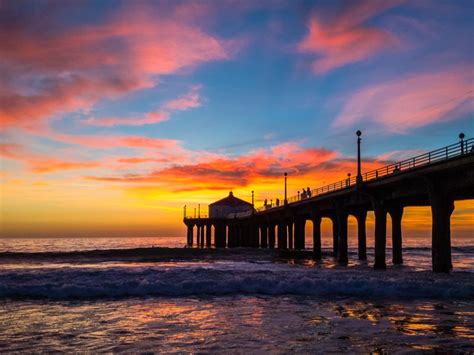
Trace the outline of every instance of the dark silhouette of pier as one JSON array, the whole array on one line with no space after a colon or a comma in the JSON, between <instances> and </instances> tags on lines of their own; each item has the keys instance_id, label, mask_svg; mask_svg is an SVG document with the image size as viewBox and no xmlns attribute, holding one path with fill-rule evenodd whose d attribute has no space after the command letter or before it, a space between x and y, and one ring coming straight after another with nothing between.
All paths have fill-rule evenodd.
<instances>
[{"instance_id":1,"label":"dark silhouette of pier","mask_svg":"<svg viewBox=\"0 0 474 355\"><path fill-rule=\"evenodd\" d=\"M388 212L392 221L392 264L403 264L402 241L402 219L404 208L410 206L430 206L432 218L432 267L434 272L448 272L452 269L451 250L450 218L454 208L454 201L470 199L474 199L474 139L464 139L464 134L459 134L460 142L368 172L361 173L360 149L361 133L357 131L358 156L357 175L313 190L309 194L286 197L286 173L285 177L285 200L277 205L272 203L247 212L231 214L225 217L211 218L201 216L187 217L185 212L184 221L187 227L187 246L193 246L196 226L196 242L199 247L211 247L212 228L214 227L214 243L215 248L236 247L271 248L303 250L305 247L305 224L310 219L313 224L313 250L315 259L321 259L321 218L328 218L332 221L333 231L333 252L339 263L343 265L348 264L348 218L350 214L357 219L358 258L366 261L366 219L368 211L373 211L375 216L375 254L374 269L386 269L386 225Z\"/></svg>"}]
</instances>

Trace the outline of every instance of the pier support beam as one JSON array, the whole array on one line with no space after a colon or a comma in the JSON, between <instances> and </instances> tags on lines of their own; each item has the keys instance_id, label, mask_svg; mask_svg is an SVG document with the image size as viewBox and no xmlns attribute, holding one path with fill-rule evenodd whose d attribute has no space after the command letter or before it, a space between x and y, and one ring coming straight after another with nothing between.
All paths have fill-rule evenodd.
<instances>
[{"instance_id":1,"label":"pier support beam","mask_svg":"<svg viewBox=\"0 0 474 355\"><path fill-rule=\"evenodd\" d=\"M313 229L313 250L314 258L317 260L321 260L321 216L317 215L318 214L313 213L312 217Z\"/></svg>"},{"instance_id":2,"label":"pier support beam","mask_svg":"<svg viewBox=\"0 0 474 355\"><path fill-rule=\"evenodd\" d=\"M243 240L243 226L240 224L238 224L236 228L236 247L242 247L244 243Z\"/></svg>"},{"instance_id":3,"label":"pier support beam","mask_svg":"<svg viewBox=\"0 0 474 355\"><path fill-rule=\"evenodd\" d=\"M275 225L273 224L269 224L268 230L269 248L274 249L275 247Z\"/></svg>"},{"instance_id":4,"label":"pier support beam","mask_svg":"<svg viewBox=\"0 0 474 355\"><path fill-rule=\"evenodd\" d=\"M192 225L188 225L187 228L187 245L188 247L192 247L193 245L193 227Z\"/></svg>"},{"instance_id":5,"label":"pier support beam","mask_svg":"<svg viewBox=\"0 0 474 355\"><path fill-rule=\"evenodd\" d=\"M382 202L375 202L373 203L375 218L375 258L374 269L386 269L386 228L387 212L386 208Z\"/></svg>"},{"instance_id":6,"label":"pier support beam","mask_svg":"<svg viewBox=\"0 0 474 355\"><path fill-rule=\"evenodd\" d=\"M392 223L392 264L403 264L402 249L402 233L401 224L403 212L403 206L391 206L388 211L391 217Z\"/></svg>"},{"instance_id":7,"label":"pier support beam","mask_svg":"<svg viewBox=\"0 0 474 355\"><path fill-rule=\"evenodd\" d=\"M300 250L304 250L305 246L305 226L306 220L303 218L297 218L295 222L295 234L294 239L295 249Z\"/></svg>"},{"instance_id":8,"label":"pier support beam","mask_svg":"<svg viewBox=\"0 0 474 355\"><path fill-rule=\"evenodd\" d=\"M260 224L260 247L263 248L267 248L268 246L268 228L266 224L262 224L261 226Z\"/></svg>"},{"instance_id":9,"label":"pier support beam","mask_svg":"<svg viewBox=\"0 0 474 355\"><path fill-rule=\"evenodd\" d=\"M228 239L227 243L227 247L231 248L235 247L235 225L233 224L229 224L228 229L228 234L227 239Z\"/></svg>"},{"instance_id":10,"label":"pier support beam","mask_svg":"<svg viewBox=\"0 0 474 355\"><path fill-rule=\"evenodd\" d=\"M206 247L209 248L211 247L211 230L212 226L211 224L207 224L206 227Z\"/></svg>"},{"instance_id":11,"label":"pier support beam","mask_svg":"<svg viewBox=\"0 0 474 355\"><path fill-rule=\"evenodd\" d=\"M241 230L241 247L248 247L248 230L247 225L243 224L242 223Z\"/></svg>"},{"instance_id":12,"label":"pier support beam","mask_svg":"<svg viewBox=\"0 0 474 355\"><path fill-rule=\"evenodd\" d=\"M337 218L337 216L332 216L331 219L332 223L333 239L333 254L334 258L337 258L339 249L339 228Z\"/></svg>"},{"instance_id":13,"label":"pier support beam","mask_svg":"<svg viewBox=\"0 0 474 355\"><path fill-rule=\"evenodd\" d=\"M434 272L449 272L452 268L451 246L450 225L450 219L451 215L454 210L454 203L452 199L440 189L431 189L430 194L430 199L432 219L432 264Z\"/></svg>"},{"instance_id":14,"label":"pier support beam","mask_svg":"<svg viewBox=\"0 0 474 355\"><path fill-rule=\"evenodd\" d=\"M261 247L260 246L259 229L259 228L257 223L253 222L251 225L252 244L252 247L257 248Z\"/></svg>"},{"instance_id":15,"label":"pier support beam","mask_svg":"<svg viewBox=\"0 0 474 355\"><path fill-rule=\"evenodd\" d=\"M278 249L286 249L287 247L287 227L285 223L281 223L279 224L278 225Z\"/></svg>"},{"instance_id":16,"label":"pier support beam","mask_svg":"<svg viewBox=\"0 0 474 355\"><path fill-rule=\"evenodd\" d=\"M293 225L294 225L292 221L291 220L288 224L288 247L289 249L293 249L294 245Z\"/></svg>"},{"instance_id":17,"label":"pier support beam","mask_svg":"<svg viewBox=\"0 0 474 355\"><path fill-rule=\"evenodd\" d=\"M348 261L348 226L347 222L348 218L348 213L344 208L340 208L337 210L337 214L339 241L338 263L341 265L347 265Z\"/></svg>"},{"instance_id":18,"label":"pier support beam","mask_svg":"<svg viewBox=\"0 0 474 355\"><path fill-rule=\"evenodd\" d=\"M201 225L200 228L200 247L203 248L204 246L204 225Z\"/></svg>"},{"instance_id":19,"label":"pier support beam","mask_svg":"<svg viewBox=\"0 0 474 355\"><path fill-rule=\"evenodd\" d=\"M367 211L363 210L364 211L359 211L355 216L357 220L358 232L358 259L361 260L367 260L366 245L366 223Z\"/></svg>"},{"instance_id":20,"label":"pier support beam","mask_svg":"<svg viewBox=\"0 0 474 355\"><path fill-rule=\"evenodd\" d=\"M215 226L215 247L218 248L225 248L226 246L226 227L225 223L221 222L217 222Z\"/></svg>"}]
</instances>

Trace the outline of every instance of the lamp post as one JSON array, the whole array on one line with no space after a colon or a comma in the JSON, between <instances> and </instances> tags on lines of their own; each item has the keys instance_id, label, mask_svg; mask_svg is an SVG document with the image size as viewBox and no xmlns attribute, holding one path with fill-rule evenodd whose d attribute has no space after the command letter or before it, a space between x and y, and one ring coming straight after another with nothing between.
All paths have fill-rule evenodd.
<instances>
[{"instance_id":1,"label":"lamp post","mask_svg":"<svg viewBox=\"0 0 474 355\"><path fill-rule=\"evenodd\" d=\"M356 182L357 184L361 184L363 181L361 173L361 156L360 151L361 137L362 133L359 129L356 133L357 137L357 175Z\"/></svg>"},{"instance_id":2,"label":"lamp post","mask_svg":"<svg viewBox=\"0 0 474 355\"><path fill-rule=\"evenodd\" d=\"M464 154L464 137L465 137L464 133L461 132L459 135L461 148L461 154Z\"/></svg>"},{"instance_id":3,"label":"lamp post","mask_svg":"<svg viewBox=\"0 0 474 355\"><path fill-rule=\"evenodd\" d=\"M284 174L284 203L285 205L288 204L287 195L287 175L288 175L286 171Z\"/></svg>"}]
</instances>

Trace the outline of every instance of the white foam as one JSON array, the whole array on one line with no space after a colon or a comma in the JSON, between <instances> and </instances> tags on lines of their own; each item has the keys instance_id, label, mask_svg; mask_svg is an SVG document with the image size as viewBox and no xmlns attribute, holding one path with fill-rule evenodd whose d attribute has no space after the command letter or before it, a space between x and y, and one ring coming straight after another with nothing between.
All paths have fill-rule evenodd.
<instances>
[{"instance_id":1,"label":"white foam","mask_svg":"<svg viewBox=\"0 0 474 355\"><path fill-rule=\"evenodd\" d=\"M368 299L474 299L474 274L469 272L455 272L451 274L437 274L427 271L413 271L405 269L395 269L384 271L375 271L368 267L344 268L331 269L281 264L259 264L244 262L230 262L182 267L171 267L164 265L129 267L77 267L73 268L63 267L0 271L0 298L37 298L54 299L120 297L139 296L187 296L249 294L262 295L310 295L318 298L329 299L338 297Z\"/></svg>"}]
</instances>

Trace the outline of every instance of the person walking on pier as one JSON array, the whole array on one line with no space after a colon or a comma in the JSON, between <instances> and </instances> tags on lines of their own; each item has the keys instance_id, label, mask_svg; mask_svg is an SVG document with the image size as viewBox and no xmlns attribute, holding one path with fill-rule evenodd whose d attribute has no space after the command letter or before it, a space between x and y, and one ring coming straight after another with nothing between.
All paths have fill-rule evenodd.
<instances>
[{"instance_id":1,"label":"person walking on pier","mask_svg":"<svg viewBox=\"0 0 474 355\"><path fill-rule=\"evenodd\" d=\"M307 198L311 198L312 194L310 189L311 188L307 187L307 192L306 190Z\"/></svg>"}]
</instances>

